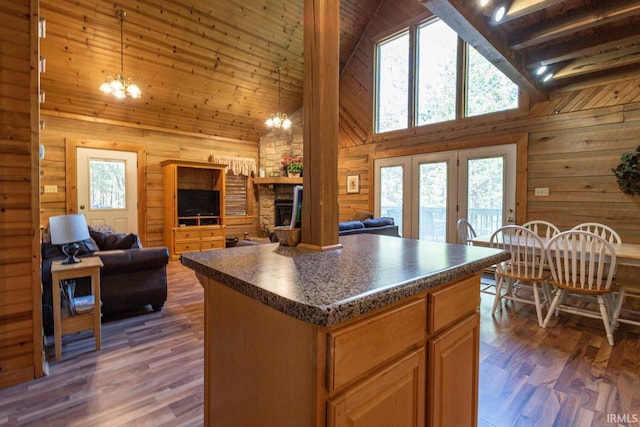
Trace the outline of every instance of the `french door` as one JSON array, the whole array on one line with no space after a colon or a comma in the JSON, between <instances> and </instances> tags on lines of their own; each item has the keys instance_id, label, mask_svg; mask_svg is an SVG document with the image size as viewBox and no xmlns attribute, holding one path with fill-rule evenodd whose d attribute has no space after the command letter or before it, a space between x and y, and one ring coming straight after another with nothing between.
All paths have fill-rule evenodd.
<instances>
[{"instance_id":1,"label":"french door","mask_svg":"<svg viewBox=\"0 0 640 427\"><path fill-rule=\"evenodd\" d=\"M515 218L516 162L516 144L507 144L495 146L375 160L375 189L374 203L376 215L393 217L403 237L442 242L457 242L456 223L458 218L467 218L479 235L489 234L504 224L513 223Z\"/></svg>"}]
</instances>

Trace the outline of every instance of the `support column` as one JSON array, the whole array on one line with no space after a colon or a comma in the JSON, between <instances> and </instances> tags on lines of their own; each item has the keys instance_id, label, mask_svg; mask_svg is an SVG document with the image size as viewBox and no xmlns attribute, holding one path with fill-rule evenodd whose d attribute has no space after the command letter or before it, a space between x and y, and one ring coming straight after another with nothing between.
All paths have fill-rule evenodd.
<instances>
[{"instance_id":1,"label":"support column","mask_svg":"<svg viewBox=\"0 0 640 427\"><path fill-rule=\"evenodd\" d=\"M338 187L337 178L337 157L339 122L339 52L340 0L304 0L304 90L303 94L304 126L304 187L302 209L301 246L318 250L327 250L341 247L338 243L338 228L339 212L337 200Z\"/></svg>"}]
</instances>

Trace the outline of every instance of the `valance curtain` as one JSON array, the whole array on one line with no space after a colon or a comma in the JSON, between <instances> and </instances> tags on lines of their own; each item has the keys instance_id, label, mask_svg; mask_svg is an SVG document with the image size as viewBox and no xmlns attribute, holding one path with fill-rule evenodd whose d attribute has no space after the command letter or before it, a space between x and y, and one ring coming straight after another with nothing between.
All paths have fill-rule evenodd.
<instances>
[{"instance_id":1,"label":"valance curtain","mask_svg":"<svg viewBox=\"0 0 640 427\"><path fill-rule=\"evenodd\" d=\"M210 156L209 160L214 163L227 165L229 171L233 172L234 175L240 175L251 176L251 174L256 175L257 167L255 159L250 158L230 157L217 156L213 155L215 156Z\"/></svg>"}]
</instances>

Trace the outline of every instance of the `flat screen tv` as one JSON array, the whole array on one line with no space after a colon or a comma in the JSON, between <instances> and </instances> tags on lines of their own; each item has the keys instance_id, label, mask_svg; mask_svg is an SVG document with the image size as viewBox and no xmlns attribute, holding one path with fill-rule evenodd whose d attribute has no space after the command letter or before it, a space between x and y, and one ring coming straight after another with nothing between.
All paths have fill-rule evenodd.
<instances>
[{"instance_id":1,"label":"flat screen tv","mask_svg":"<svg viewBox=\"0 0 640 427\"><path fill-rule=\"evenodd\" d=\"M191 216L220 216L220 192L216 190L205 190L183 189L178 189L178 216L182 217Z\"/></svg>"}]
</instances>

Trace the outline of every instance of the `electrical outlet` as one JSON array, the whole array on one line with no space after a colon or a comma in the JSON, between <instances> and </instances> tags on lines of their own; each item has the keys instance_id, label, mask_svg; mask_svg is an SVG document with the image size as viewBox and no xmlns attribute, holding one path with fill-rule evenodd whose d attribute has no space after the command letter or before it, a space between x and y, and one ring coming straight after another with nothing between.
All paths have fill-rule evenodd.
<instances>
[{"instance_id":1,"label":"electrical outlet","mask_svg":"<svg viewBox=\"0 0 640 427\"><path fill-rule=\"evenodd\" d=\"M547 187L544 187L540 188L535 188L535 196L549 196L549 188Z\"/></svg>"},{"instance_id":2,"label":"electrical outlet","mask_svg":"<svg viewBox=\"0 0 640 427\"><path fill-rule=\"evenodd\" d=\"M57 185L44 185L44 193L56 193L58 192L58 188Z\"/></svg>"}]
</instances>

